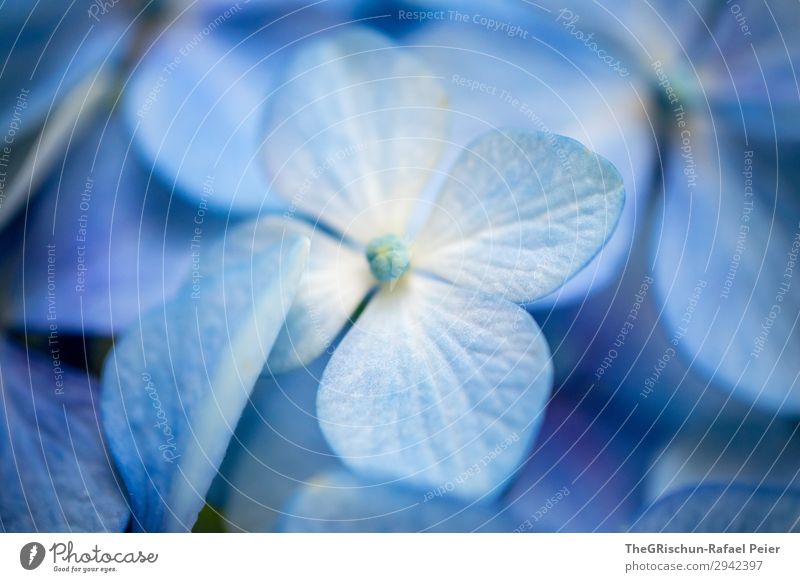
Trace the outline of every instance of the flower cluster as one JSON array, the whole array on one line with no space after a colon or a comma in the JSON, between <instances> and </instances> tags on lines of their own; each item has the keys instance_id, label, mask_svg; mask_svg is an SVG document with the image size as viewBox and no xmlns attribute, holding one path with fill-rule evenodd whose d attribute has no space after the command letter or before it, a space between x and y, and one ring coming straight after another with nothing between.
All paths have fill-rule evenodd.
<instances>
[{"instance_id":1,"label":"flower cluster","mask_svg":"<svg viewBox=\"0 0 800 582\"><path fill-rule=\"evenodd\" d=\"M337 0L307 5L289 2L111 3L77 0L68 6L6 1L0 8L0 134L0 234L5 243L0 310L0 529L8 531L795 531L800 525L797 349L798 296L793 289L800 243L800 211L793 158L800 143L800 93L795 66L800 44L787 30L800 21L796 7L752 1L687 3L575 0L561 3L416 1L404 7Z\"/></svg>"}]
</instances>

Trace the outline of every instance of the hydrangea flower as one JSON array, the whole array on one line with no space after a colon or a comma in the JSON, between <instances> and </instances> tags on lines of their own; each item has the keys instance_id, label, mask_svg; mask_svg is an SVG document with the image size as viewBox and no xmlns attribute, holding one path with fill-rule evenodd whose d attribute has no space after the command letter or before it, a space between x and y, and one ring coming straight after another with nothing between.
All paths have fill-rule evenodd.
<instances>
[{"instance_id":1,"label":"hydrangea flower","mask_svg":"<svg viewBox=\"0 0 800 582\"><path fill-rule=\"evenodd\" d=\"M611 164L571 139L544 133L496 130L477 138L447 172L446 183L432 201L420 202L425 184L437 170L437 161L447 138L446 91L422 65L374 33L358 31L315 42L297 54L284 84L272 98L264 155L276 189L292 201L283 227L309 235L312 248L306 274L267 363L274 374L306 364L328 349L362 303L363 312L338 345L322 376L317 405L321 428L336 453L362 474L400 479L419 487L435 487L467 472L456 494L467 498L493 493L516 467L539 423L552 378L548 347L534 320L515 304L529 302L558 288L596 254L614 229L625 199L620 176ZM412 238L408 229L417 203L428 215ZM319 227L297 220L298 214L310 217ZM492 460L478 470L473 466L489 456Z\"/></svg>"},{"instance_id":2,"label":"hydrangea flower","mask_svg":"<svg viewBox=\"0 0 800 582\"><path fill-rule=\"evenodd\" d=\"M790 166L799 125L795 67L798 43L779 29L798 18L790 5L739 1L751 34L745 37L728 5L706 0L677 11L663 0L551 4L458 2L451 7L519 24L532 37L522 41L469 24L403 22L375 3L327 2L307 7L256 1L195 3L151 44L142 39L117 112L94 115L135 29L121 5L93 20L88 0L61 7L7 0L0 8L2 58L0 108L17 127L0 223L26 215L4 231L3 259L3 325L25 331L29 346L48 339L49 244L55 245L59 347L94 352L92 335L121 334L106 364L101 394L92 372L81 371L0 340L0 477L0 530L96 530L132 529L187 530L205 502L224 510L230 529L269 530L282 510L282 530L466 531L518 529L566 483L571 489L532 529L761 530L798 528L794 425L773 426L773 412L796 414L795 295L781 293L780 317L770 315L800 221ZM598 396L588 381L615 342L644 276L655 281L633 330L602 382L614 389L612 401L594 400L590 419L555 395L534 448L552 368L537 326L513 304L555 305L543 323L567 378L559 389ZM653 158L665 153L664 199L647 230L650 245L629 245L650 192ZM653 421L694 425L668 444L643 476L637 432L659 433ZM349 15L378 16L371 24L396 33L404 51L364 33L307 46L311 37L349 26ZM699 194L685 195L690 175L665 78L687 111ZM596 255L612 231L622 194L598 182L620 182L602 159L554 133L574 137L618 167L630 194L614 238ZM197 214L204 217L197 277L184 286ZM627 65L625 78L606 67L583 37L588 34ZM751 149L756 182L752 213L730 193L743 193ZM657 358L676 348L647 399L639 394ZM239 217L277 208L288 215L230 230ZM686 326L687 303L701 278L726 293L702 293ZM452 80L455 72L466 82L485 82L526 107ZM654 505L631 523L643 484ZM90 176L95 184L84 229L82 197ZM557 341L560 327L581 338L579 347ZM559 177L573 178L586 168L589 179L550 188ZM526 464L500 498L501 485L527 455ZM622 271L626 277L606 294L595 293ZM609 434L601 424L606 412L620 421ZM743 247L739 235L744 215L750 228ZM311 263L305 268L306 236L312 240ZM761 340L748 332L764 325L770 330ZM258 376L266 359L277 374ZM82 229L88 238L83 249L74 236ZM320 378L320 424L314 406ZM287 59L301 49L285 80ZM621 438L617 428L642 427ZM77 275L78 255L89 270ZM322 430L350 469L330 449ZM735 305L739 319L723 316Z\"/></svg>"},{"instance_id":3,"label":"hydrangea flower","mask_svg":"<svg viewBox=\"0 0 800 582\"><path fill-rule=\"evenodd\" d=\"M539 306L585 300L588 294L614 280L630 254L631 240L651 185L653 159L657 150L647 115L648 101L640 102L641 83L632 86L576 50L564 50L568 37L523 4L482 7L482 13L500 11L496 18L519 21L543 40L538 42L500 36L479 27L445 23L428 26L409 20L398 20L396 11L376 10L376 5L360 6L357 15L369 17L370 24L396 32L395 41L426 64L447 86L451 130L443 150L442 167L480 134L491 128L515 127L571 136L612 162L620 170L631 197L614 235L587 267L552 294L537 301ZM265 174L259 149L263 136L263 111L293 54L313 37L352 26L345 3L336 2L336 11L325 9L329 3L287 13L251 3L219 25L200 44L193 41L209 14L195 14L191 22L170 27L145 53L132 78L122 106L129 126L134 129L134 147L154 173L176 192L195 203L203 197L214 210L237 216L281 209L285 202ZM452 82L453 74L495 85L498 96L491 97ZM202 196L208 176L214 176L214 196ZM516 106L498 97L502 88L520 101Z\"/></svg>"}]
</instances>

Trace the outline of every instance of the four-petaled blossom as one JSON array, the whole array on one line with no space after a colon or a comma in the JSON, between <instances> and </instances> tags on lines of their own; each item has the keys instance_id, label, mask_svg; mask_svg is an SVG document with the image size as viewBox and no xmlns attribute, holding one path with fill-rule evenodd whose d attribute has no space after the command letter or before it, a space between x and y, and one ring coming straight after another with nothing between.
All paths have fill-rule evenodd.
<instances>
[{"instance_id":1,"label":"four-petaled blossom","mask_svg":"<svg viewBox=\"0 0 800 582\"><path fill-rule=\"evenodd\" d=\"M373 33L353 32L317 42L298 53L283 86L274 94L264 153L276 189L292 201L282 227L309 235L311 252L304 279L267 363L274 374L308 363L329 348L354 313L361 313L338 345L322 377L317 403L320 425L336 453L362 474L399 479L428 488L458 480L454 493L468 498L493 493L517 466L541 420L553 376L548 346L534 320L519 306L556 290L597 253L614 229L625 199L621 178L613 166L572 139L545 133L495 130L482 135L462 151L454 166L441 176L436 167L447 142L447 99L441 84L422 64ZM434 200L422 197L427 182L438 177L444 182ZM320 229L294 218L297 214L312 218ZM426 219L415 233L412 225L419 216Z\"/></svg>"}]
</instances>

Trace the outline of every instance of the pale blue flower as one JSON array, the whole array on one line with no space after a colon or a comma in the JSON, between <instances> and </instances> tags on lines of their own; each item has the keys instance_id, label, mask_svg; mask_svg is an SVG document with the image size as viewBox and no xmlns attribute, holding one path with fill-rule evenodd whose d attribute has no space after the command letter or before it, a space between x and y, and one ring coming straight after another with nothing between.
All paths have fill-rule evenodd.
<instances>
[{"instance_id":1,"label":"pale blue flower","mask_svg":"<svg viewBox=\"0 0 800 582\"><path fill-rule=\"evenodd\" d=\"M446 168L472 140L491 128L512 127L568 136L580 141L618 167L631 196L613 236L584 269L554 293L537 301L539 307L584 300L589 293L610 283L625 265L651 189L657 148L648 115L654 101L643 97L647 88L642 78L625 79L580 51L563 47L570 37L525 5L507 2L480 9L482 14L518 23L534 36L525 39L513 38L470 24L438 21L430 26L414 20L397 20L397 10L365 3L360 10L373 16L368 23L397 32L396 43L425 63L447 88L450 130L439 167ZM345 16L349 2L327 2L287 14L254 5L238 11L197 42L198 35L214 12L195 14L191 22L169 28L142 58L123 102L128 123L134 130L134 146L170 189L194 202L202 196L209 175L214 177L214 195L206 199L218 211L238 215L285 209L285 202L264 170L259 151L264 137L263 116L291 56L312 38L353 25ZM496 89L493 96L452 81L456 75L465 81L480 81ZM441 181L446 174L432 177Z\"/></svg>"},{"instance_id":2,"label":"pale blue flower","mask_svg":"<svg viewBox=\"0 0 800 582\"><path fill-rule=\"evenodd\" d=\"M287 69L286 81L272 98L264 155L276 189L291 202L283 228L308 234L312 247L305 277L267 363L273 372L286 371L309 362L329 348L364 300L370 300L339 344L323 374L317 403L321 426L328 441L346 463L364 474L394 478L425 489L468 473L454 494L467 498L499 493L498 487L515 469L539 423L552 378L549 350L534 320L515 304L532 301L557 289L595 255L613 231L625 200L621 178L611 164L571 139L542 133L494 130L481 136L462 152L434 201L420 206L429 215L412 237L409 229L426 183L438 170L438 159L447 140L447 95L440 82L418 62L372 32L353 32L309 44ZM408 254L409 265L397 270L387 267ZM314 228L294 217L306 215L325 227ZM377 240L382 248L369 262L365 248L374 250Z\"/></svg>"}]
</instances>

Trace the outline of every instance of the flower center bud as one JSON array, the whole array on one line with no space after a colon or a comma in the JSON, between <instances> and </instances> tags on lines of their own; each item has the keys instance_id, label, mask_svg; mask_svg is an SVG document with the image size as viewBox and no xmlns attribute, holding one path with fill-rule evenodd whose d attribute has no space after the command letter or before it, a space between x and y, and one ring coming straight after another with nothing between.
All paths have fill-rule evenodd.
<instances>
[{"instance_id":1,"label":"flower center bud","mask_svg":"<svg viewBox=\"0 0 800 582\"><path fill-rule=\"evenodd\" d=\"M410 259L407 247L399 237L393 234L374 238L366 247L366 257L369 263L370 269L375 278L382 282L396 281L409 269Z\"/></svg>"}]
</instances>

